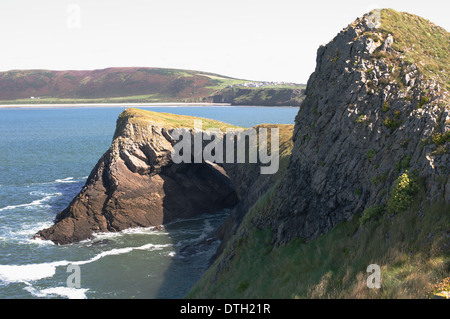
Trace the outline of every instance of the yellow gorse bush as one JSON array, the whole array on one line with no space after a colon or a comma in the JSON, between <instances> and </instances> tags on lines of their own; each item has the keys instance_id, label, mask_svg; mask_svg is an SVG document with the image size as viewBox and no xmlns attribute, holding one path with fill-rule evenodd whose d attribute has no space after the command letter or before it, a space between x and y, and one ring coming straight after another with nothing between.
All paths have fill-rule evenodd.
<instances>
[{"instance_id":1,"label":"yellow gorse bush","mask_svg":"<svg viewBox=\"0 0 450 319\"><path fill-rule=\"evenodd\" d=\"M393 213L398 213L402 212L408 208L411 204L413 200L413 196L419 189L416 175L406 170L403 174L398 177L394 184L390 194L390 197L387 202L387 208L388 212Z\"/></svg>"}]
</instances>

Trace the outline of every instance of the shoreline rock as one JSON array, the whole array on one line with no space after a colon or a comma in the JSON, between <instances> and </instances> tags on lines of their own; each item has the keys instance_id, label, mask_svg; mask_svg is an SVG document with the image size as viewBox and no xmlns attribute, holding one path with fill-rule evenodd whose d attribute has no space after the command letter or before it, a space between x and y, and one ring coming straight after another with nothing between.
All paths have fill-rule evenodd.
<instances>
[{"instance_id":1,"label":"shoreline rock","mask_svg":"<svg viewBox=\"0 0 450 319\"><path fill-rule=\"evenodd\" d=\"M116 133L110 149L101 157L89 176L85 185L80 192L64 210L57 214L54 225L37 233L34 237L52 241L57 244L66 244L92 238L93 234L99 232L117 232L128 228L158 226L179 218L189 218L200 214L213 212L236 205L238 198L233 184L222 167L208 162L188 164L174 164L171 159L171 151L175 141L171 139L171 128L157 123L133 121L133 114L118 119Z\"/></svg>"}]
</instances>

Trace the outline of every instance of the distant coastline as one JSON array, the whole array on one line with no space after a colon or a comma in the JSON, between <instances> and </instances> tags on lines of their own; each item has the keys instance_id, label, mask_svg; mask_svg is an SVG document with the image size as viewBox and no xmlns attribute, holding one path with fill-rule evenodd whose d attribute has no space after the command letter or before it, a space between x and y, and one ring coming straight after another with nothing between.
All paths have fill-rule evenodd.
<instances>
[{"instance_id":1,"label":"distant coastline","mask_svg":"<svg viewBox=\"0 0 450 319\"><path fill-rule=\"evenodd\" d=\"M200 71L160 68L138 67L115 67L103 69L78 71L30 70L15 70L0 72L0 108L20 108L103 107L115 107L123 105L142 106L149 106L226 105L299 106L304 98L303 93L307 85L294 83L253 81L232 78L216 74Z\"/></svg>"},{"instance_id":2,"label":"distant coastline","mask_svg":"<svg viewBox=\"0 0 450 319\"><path fill-rule=\"evenodd\" d=\"M133 106L144 107L159 107L157 106L166 107L194 106L202 107L203 106L231 106L231 103L198 103L172 102L170 103L77 103L71 104L67 103L57 104L58 103L52 104L0 104L0 108L73 108L96 107L129 107Z\"/></svg>"}]
</instances>

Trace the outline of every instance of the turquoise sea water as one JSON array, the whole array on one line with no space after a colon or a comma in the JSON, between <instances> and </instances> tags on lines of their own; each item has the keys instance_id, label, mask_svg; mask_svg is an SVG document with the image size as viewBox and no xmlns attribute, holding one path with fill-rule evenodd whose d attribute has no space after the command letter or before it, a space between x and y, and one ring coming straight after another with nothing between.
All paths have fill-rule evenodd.
<instances>
[{"instance_id":1,"label":"turquoise sea water","mask_svg":"<svg viewBox=\"0 0 450 319\"><path fill-rule=\"evenodd\" d=\"M51 226L57 213L66 207L83 186L89 173L103 153L110 147L117 117L124 108L100 108L0 109L0 298L182 298L200 277L219 243L193 251L185 248L206 238L222 223L230 211L223 211L193 219L178 221L164 226L163 230L143 229L133 229L120 233L99 234L92 240L64 246L58 246L46 241L30 240L38 230ZM263 123L293 124L298 108L240 107L204 107L142 107L149 110L210 118L240 126L248 127ZM76 265L80 271L80 287L68 287L67 280L71 274L69 265Z\"/></svg>"}]
</instances>

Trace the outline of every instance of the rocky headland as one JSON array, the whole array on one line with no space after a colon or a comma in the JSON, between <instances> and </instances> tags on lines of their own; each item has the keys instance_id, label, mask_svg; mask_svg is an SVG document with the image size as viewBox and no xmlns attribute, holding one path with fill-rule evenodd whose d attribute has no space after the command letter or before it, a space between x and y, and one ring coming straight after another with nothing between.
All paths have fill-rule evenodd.
<instances>
[{"instance_id":1,"label":"rocky headland","mask_svg":"<svg viewBox=\"0 0 450 319\"><path fill-rule=\"evenodd\" d=\"M239 201L235 188L223 168L213 163L174 164L171 160L171 150L176 141L171 138L171 132L182 120L192 126L194 118L160 114L133 109L128 109L122 113L117 121L117 127L111 147L100 159L90 174L84 187L65 210L61 211L56 217L54 226L39 232L35 237L53 241L58 244L66 244L91 238L95 232L117 232L128 228L158 226L176 219L192 217L198 214L214 212L227 207L232 207ZM208 120L208 124L219 127L225 124Z\"/></svg>"},{"instance_id":2,"label":"rocky headland","mask_svg":"<svg viewBox=\"0 0 450 319\"><path fill-rule=\"evenodd\" d=\"M450 33L418 16L386 9L374 11L354 21L327 44L318 48L315 69L309 79L304 100L296 117L290 161L283 175L246 213L204 276L188 294L189 298L421 298L432 296L433 284L449 276L450 256L450 156L449 61ZM366 268L371 264L381 265L383 289L368 289L366 283Z\"/></svg>"},{"instance_id":3,"label":"rocky headland","mask_svg":"<svg viewBox=\"0 0 450 319\"><path fill-rule=\"evenodd\" d=\"M200 214L217 212L224 208L234 208L228 225L240 221L247 208L256 201L258 197L266 191L275 175L260 175L260 163L231 163L217 164L204 160L199 163L174 163L172 159L173 147L177 141L172 136L175 130L182 128L188 130L193 142L195 133L202 135L208 133L194 128L194 120L202 120L203 129L218 128L225 134L225 128L242 129L228 124L207 119L146 111L135 109L127 109L119 116L112 144L93 169L80 193L75 197L68 207L57 215L53 226L38 232L35 237L52 241L57 244L67 244L91 238L97 232L118 232L129 228L159 226L177 219L193 217ZM293 125L259 125L254 129L278 127L280 132L282 159L284 150L292 145L291 140ZM229 231L217 232L216 238L224 238ZM210 142L202 139L202 149ZM192 155L195 147L192 143ZM285 166L286 161L280 164Z\"/></svg>"},{"instance_id":4,"label":"rocky headland","mask_svg":"<svg viewBox=\"0 0 450 319\"><path fill-rule=\"evenodd\" d=\"M214 235L223 241L209 268L187 297L193 298L280 297L327 298L368 297L372 298L423 297L432 291L433 284L450 276L450 153L449 64L450 36L447 31L418 16L389 10L378 10L357 19L317 51L316 68L308 82L304 99L293 126L280 126L280 169L273 175L260 175L261 163L215 164L206 161L195 164L174 164L170 155L175 142L171 136L175 127L186 127L193 135L192 120L169 115L145 113L139 110L127 110L119 117L113 143L89 176L86 186L65 210L58 214L55 225L36 236L63 244L89 238L96 232L121 230L131 227L160 225L164 222L226 207L233 207L231 214ZM368 290L365 277L368 264L380 264L383 274L383 290ZM215 122L211 127L220 127L224 124Z\"/></svg>"}]
</instances>

